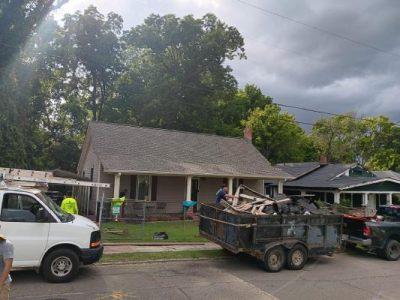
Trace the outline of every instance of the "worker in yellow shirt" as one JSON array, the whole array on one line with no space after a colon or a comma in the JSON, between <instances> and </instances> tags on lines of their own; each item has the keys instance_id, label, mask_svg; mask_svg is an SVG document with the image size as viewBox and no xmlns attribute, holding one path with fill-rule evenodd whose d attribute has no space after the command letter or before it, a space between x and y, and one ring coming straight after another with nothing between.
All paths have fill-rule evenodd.
<instances>
[{"instance_id":1,"label":"worker in yellow shirt","mask_svg":"<svg viewBox=\"0 0 400 300\"><path fill-rule=\"evenodd\" d=\"M65 212L71 214L78 214L78 207L77 202L74 198L70 197L65 197L61 204L61 209Z\"/></svg>"}]
</instances>

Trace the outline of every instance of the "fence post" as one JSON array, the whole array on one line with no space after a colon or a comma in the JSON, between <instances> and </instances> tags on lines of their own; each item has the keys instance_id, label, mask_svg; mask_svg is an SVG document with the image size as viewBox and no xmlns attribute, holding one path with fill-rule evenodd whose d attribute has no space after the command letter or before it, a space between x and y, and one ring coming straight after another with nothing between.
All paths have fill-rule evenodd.
<instances>
[{"instance_id":1,"label":"fence post","mask_svg":"<svg viewBox=\"0 0 400 300\"><path fill-rule=\"evenodd\" d=\"M143 213L142 228L142 238L144 241L146 233L145 227L146 215L146 204L147 204L145 200L143 203Z\"/></svg>"},{"instance_id":2,"label":"fence post","mask_svg":"<svg viewBox=\"0 0 400 300\"><path fill-rule=\"evenodd\" d=\"M100 204L99 220L99 227L101 230L102 216L104 201L104 190L102 193L102 198Z\"/></svg>"}]
</instances>

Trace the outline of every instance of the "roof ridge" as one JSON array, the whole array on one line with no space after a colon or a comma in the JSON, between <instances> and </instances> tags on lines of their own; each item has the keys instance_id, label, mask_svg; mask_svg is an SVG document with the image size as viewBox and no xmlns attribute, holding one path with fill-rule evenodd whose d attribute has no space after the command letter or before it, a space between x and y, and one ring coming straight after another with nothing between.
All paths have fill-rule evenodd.
<instances>
[{"instance_id":1,"label":"roof ridge","mask_svg":"<svg viewBox=\"0 0 400 300\"><path fill-rule=\"evenodd\" d=\"M212 136L222 138L232 139L241 140L245 142L247 142L247 140L243 137L239 137L227 136L210 133L205 133L188 131L172 129L161 128L157 127L152 127L142 126L130 124L117 123L101 121L90 121L89 124L97 124L95 123L102 124L119 126L136 128L145 129L156 130L160 131L175 132L188 134L199 135L208 136Z\"/></svg>"}]
</instances>

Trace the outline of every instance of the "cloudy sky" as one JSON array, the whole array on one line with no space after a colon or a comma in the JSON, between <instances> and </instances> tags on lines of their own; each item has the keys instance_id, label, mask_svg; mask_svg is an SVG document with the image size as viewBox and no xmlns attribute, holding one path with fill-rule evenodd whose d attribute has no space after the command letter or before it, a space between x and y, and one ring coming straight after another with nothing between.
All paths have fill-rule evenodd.
<instances>
[{"instance_id":1,"label":"cloudy sky","mask_svg":"<svg viewBox=\"0 0 400 300\"><path fill-rule=\"evenodd\" d=\"M122 0L71 0L56 12L56 18L61 19L63 14L85 9L88 5L93 4L104 14L113 11L121 15L126 29L141 23L150 13L165 14L173 13L180 17L189 14L199 17L210 11L227 23L238 28L245 40L247 60L229 62L233 69L240 86L253 82L279 103L338 113L342 113L352 111L363 117L385 114L391 117L394 122L400 121L400 30L400 1L396 0L345 0L329 1L307 0ZM323 115L292 109L287 109L296 115L298 121L311 122Z\"/></svg>"}]
</instances>

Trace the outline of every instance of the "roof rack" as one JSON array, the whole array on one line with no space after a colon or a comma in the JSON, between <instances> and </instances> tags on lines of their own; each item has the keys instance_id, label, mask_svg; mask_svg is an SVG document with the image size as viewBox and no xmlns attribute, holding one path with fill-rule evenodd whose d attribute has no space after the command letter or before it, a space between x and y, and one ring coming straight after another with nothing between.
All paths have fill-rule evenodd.
<instances>
[{"instance_id":1,"label":"roof rack","mask_svg":"<svg viewBox=\"0 0 400 300\"><path fill-rule=\"evenodd\" d=\"M74 186L90 187L105 188L110 188L110 184L106 183L99 183L95 182L78 180L74 179L58 177L54 177L52 172L39 171L22 169L4 168L0 168L0 186L6 187L8 182L13 182L17 181L26 182L40 183L49 184L56 184Z\"/></svg>"}]
</instances>

